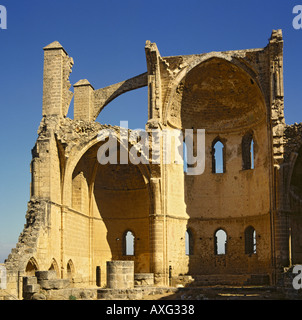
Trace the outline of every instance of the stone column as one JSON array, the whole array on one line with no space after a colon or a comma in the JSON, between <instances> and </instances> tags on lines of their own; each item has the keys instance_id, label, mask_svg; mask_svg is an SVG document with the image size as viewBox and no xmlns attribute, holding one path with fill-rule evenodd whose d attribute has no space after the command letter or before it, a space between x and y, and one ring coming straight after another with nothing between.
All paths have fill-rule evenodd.
<instances>
[{"instance_id":1,"label":"stone column","mask_svg":"<svg viewBox=\"0 0 302 320\"><path fill-rule=\"evenodd\" d=\"M130 289L134 288L134 261L107 261L107 288L114 289Z\"/></svg>"},{"instance_id":2,"label":"stone column","mask_svg":"<svg viewBox=\"0 0 302 320\"><path fill-rule=\"evenodd\" d=\"M273 139L273 146L274 164L278 164L282 163L284 150L284 146L283 135L285 126L284 111L284 97L283 74L283 45L282 30L273 30L269 43L269 53L270 65L269 63L270 71L270 92L271 114L272 127Z\"/></svg>"},{"instance_id":3,"label":"stone column","mask_svg":"<svg viewBox=\"0 0 302 320\"><path fill-rule=\"evenodd\" d=\"M161 94L162 90L161 86L160 63L160 54L157 47L155 43L151 43L151 42L147 40L145 48L147 64L148 74L148 118L149 118L148 122L159 122L162 117L162 106L161 108L162 100Z\"/></svg>"},{"instance_id":4,"label":"stone column","mask_svg":"<svg viewBox=\"0 0 302 320\"><path fill-rule=\"evenodd\" d=\"M284 159L284 131L285 127L284 112L284 98L283 75L283 39L281 30L273 30L268 46L269 50L270 93L271 122L272 132L272 138L273 166L271 175L272 179L272 206L271 221L272 243L273 264L275 268L276 275L278 278L278 273L282 272L282 268L289 264L288 229L288 218L287 214L283 209L283 205L280 190L281 192L280 186L282 186L282 170L280 170ZM274 277L274 281L279 279Z\"/></svg>"},{"instance_id":5,"label":"stone column","mask_svg":"<svg viewBox=\"0 0 302 320\"><path fill-rule=\"evenodd\" d=\"M165 250L164 245L165 247L165 229L164 216L162 215L161 204L160 179L156 178L151 178L151 182L152 198L154 211L150 221L151 225L151 235L150 239L152 251L152 271L154 274L154 281L155 285L165 285L165 266L164 262L165 256L164 254Z\"/></svg>"},{"instance_id":6,"label":"stone column","mask_svg":"<svg viewBox=\"0 0 302 320\"><path fill-rule=\"evenodd\" d=\"M94 102L94 90L93 86L89 83L89 81L85 79L86 80L81 80L74 84L74 120L84 120L91 121L93 120Z\"/></svg>"},{"instance_id":7,"label":"stone column","mask_svg":"<svg viewBox=\"0 0 302 320\"><path fill-rule=\"evenodd\" d=\"M59 42L55 41L44 48L44 64L43 87L43 116L57 115L66 117L73 94L70 90L71 85L69 81L69 77L73 64L73 60L67 53Z\"/></svg>"}]
</instances>

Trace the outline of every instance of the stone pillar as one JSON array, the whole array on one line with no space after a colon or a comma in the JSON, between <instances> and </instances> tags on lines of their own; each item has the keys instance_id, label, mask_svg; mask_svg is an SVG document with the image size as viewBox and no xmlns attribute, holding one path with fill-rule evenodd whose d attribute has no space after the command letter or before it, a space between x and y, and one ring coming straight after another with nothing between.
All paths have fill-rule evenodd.
<instances>
[{"instance_id":1,"label":"stone pillar","mask_svg":"<svg viewBox=\"0 0 302 320\"><path fill-rule=\"evenodd\" d=\"M75 85L74 83L74 120L82 120L91 121L93 120L94 102L94 89L87 79L78 81Z\"/></svg>"},{"instance_id":2,"label":"stone pillar","mask_svg":"<svg viewBox=\"0 0 302 320\"><path fill-rule=\"evenodd\" d=\"M134 261L107 261L107 288L114 289L130 289L134 288Z\"/></svg>"},{"instance_id":3,"label":"stone pillar","mask_svg":"<svg viewBox=\"0 0 302 320\"><path fill-rule=\"evenodd\" d=\"M152 236L151 241L153 249L153 266L152 271L154 274L154 281L155 285L164 285L165 283L165 277L164 254L164 221L163 217L154 217L152 221Z\"/></svg>"},{"instance_id":4,"label":"stone pillar","mask_svg":"<svg viewBox=\"0 0 302 320\"><path fill-rule=\"evenodd\" d=\"M64 49L59 42L55 41L44 48L44 65L43 88L43 117L38 132L39 136L35 146L32 151L32 156L31 171L32 175L31 188L31 197L47 199L57 203L61 202L60 184L61 180L60 163L60 156L58 151L57 142L54 133L56 129L60 124L60 119L66 116L73 93L69 91L70 86L69 77L73 63L73 59L69 57Z\"/></svg>"},{"instance_id":5,"label":"stone pillar","mask_svg":"<svg viewBox=\"0 0 302 320\"><path fill-rule=\"evenodd\" d=\"M272 225L272 234L273 238L272 243L273 259L276 273L281 272L283 267L288 265L289 263L288 229L289 225L287 213L283 211L282 192L280 188L282 185L282 170L280 174L280 167L282 166L284 158L284 131L285 127L284 110L284 97L283 74L283 39L281 30L273 30L268 46L269 50L270 93L271 120L272 134L273 170L272 172L273 196L271 223Z\"/></svg>"},{"instance_id":6,"label":"stone pillar","mask_svg":"<svg viewBox=\"0 0 302 320\"><path fill-rule=\"evenodd\" d=\"M96 285L99 287L101 287L101 268L102 267L98 266L96 268Z\"/></svg>"},{"instance_id":7,"label":"stone pillar","mask_svg":"<svg viewBox=\"0 0 302 320\"><path fill-rule=\"evenodd\" d=\"M158 49L156 43L151 43L150 41L146 41L145 50L147 63L148 75L148 123L160 122L162 117L162 106L161 108L162 100L162 94L160 68L160 54Z\"/></svg>"},{"instance_id":8,"label":"stone pillar","mask_svg":"<svg viewBox=\"0 0 302 320\"><path fill-rule=\"evenodd\" d=\"M273 146L274 164L278 164L282 163L284 150L284 144L283 137L285 125L284 112L284 96L283 73L283 45L282 30L273 30L269 43L270 73L270 93L271 115L272 126L273 140Z\"/></svg>"},{"instance_id":9,"label":"stone pillar","mask_svg":"<svg viewBox=\"0 0 302 320\"><path fill-rule=\"evenodd\" d=\"M43 116L56 115L66 117L73 94L70 90L71 85L69 81L69 77L73 63L73 59L69 57L67 53L59 42L55 41L44 48L44 64L43 87Z\"/></svg>"},{"instance_id":10,"label":"stone pillar","mask_svg":"<svg viewBox=\"0 0 302 320\"><path fill-rule=\"evenodd\" d=\"M165 258L164 254L165 250L164 246L165 244L165 235L164 228L165 230L164 218L162 214L161 205L160 180L161 179L156 178L152 178L151 181L152 196L153 198L154 213L150 220L151 226L151 237L152 259L152 271L154 274L154 281L155 285L165 285Z\"/></svg>"},{"instance_id":11,"label":"stone pillar","mask_svg":"<svg viewBox=\"0 0 302 320\"><path fill-rule=\"evenodd\" d=\"M56 126L48 121L41 123L40 130L46 129L44 136L38 138L35 146L32 151L31 172L32 177L31 184L31 197L47 199L57 203L61 203L61 182L60 161L56 141L51 126Z\"/></svg>"}]
</instances>

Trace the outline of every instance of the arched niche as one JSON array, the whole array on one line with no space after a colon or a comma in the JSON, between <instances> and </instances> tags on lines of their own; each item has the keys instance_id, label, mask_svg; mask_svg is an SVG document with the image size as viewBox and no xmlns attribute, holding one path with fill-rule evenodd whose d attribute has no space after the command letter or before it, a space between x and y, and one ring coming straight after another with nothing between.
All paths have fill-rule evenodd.
<instances>
[{"instance_id":1,"label":"arched niche","mask_svg":"<svg viewBox=\"0 0 302 320\"><path fill-rule=\"evenodd\" d=\"M208 132L221 132L232 131L255 126L265 119L266 112L265 101L261 90L256 80L245 70L236 64L220 57L213 57L198 64L187 72L187 73L178 83L171 95L167 112L167 119L169 124L176 127L187 128L204 129Z\"/></svg>"}]
</instances>

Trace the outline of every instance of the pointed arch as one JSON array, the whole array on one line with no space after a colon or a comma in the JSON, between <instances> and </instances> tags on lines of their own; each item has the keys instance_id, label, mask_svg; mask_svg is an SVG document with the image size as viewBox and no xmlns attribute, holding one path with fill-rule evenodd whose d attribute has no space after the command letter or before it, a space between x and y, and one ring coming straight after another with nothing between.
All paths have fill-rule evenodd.
<instances>
[{"instance_id":1,"label":"pointed arch","mask_svg":"<svg viewBox=\"0 0 302 320\"><path fill-rule=\"evenodd\" d=\"M85 154L85 153L91 149L100 147L103 144L99 140L98 136L96 136L87 143L79 144L73 148L68 157L66 164L65 174L63 186L62 198L62 202L71 206L72 200L72 194L70 189L68 185L73 178L72 177L74 171L77 165L81 159ZM149 183L151 175L150 172L150 168L149 164L139 163L137 166L146 184L148 191L151 197L151 191L149 187ZM120 139L118 131L114 136L117 140L119 147L126 149L126 147ZM128 150L130 150L133 145L130 141L128 144Z\"/></svg>"},{"instance_id":2,"label":"pointed arch","mask_svg":"<svg viewBox=\"0 0 302 320\"><path fill-rule=\"evenodd\" d=\"M212 173L225 173L226 171L226 161L225 142L219 137L218 137L213 140L212 145L212 152L211 150L212 156Z\"/></svg>"},{"instance_id":3,"label":"pointed arch","mask_svg":"<svg viewBox=\"0 0 302 320\"><path fill-rule=\"evenodd\" d=\"M251 226L248 226L245 230L245 254L250 254L248 255L255 254L256 252L256 233L255 229Z\"/></svg>"},{"instance_id":4,"label":"pointed arch","mask_svg":"<svg viewBox=\"0 0 302 320\"><path fill-rule=\"evenodd\" d=\"M124 232L123 239L123 255L128 256L134 256L135 254L135 238L134 234L131 230L127 230Z\"/></svg>"},{"instance_id":5,"label":"pointed arch","mask_svg":"<svg viewBox=\"0 0 302 320\"><path fill-rule=\"evenodd\" d=\"M51 264L48 270L52 270L56 271L57 276L59 279L60 275L60 272L59 267L55 259L53 258L51 262Z\"/></svg>"},{"instance_id":6,"label":"pointed arch","mask_svg":"<svg viewBox=\"0 0 302 320\"><path fill-rule=\"evenodd\" d=\"M242 169L245 170L254 169L254 164L255 154L254 150L255 145L254 140L254 135L252 131L249 131L243 136L242 141Z\"/></svg>"},{"instance_id":7,"label":"pointed arch","mask_svg":"<svg viewBox=\"0 0 302 320\"><path fill-rule=\"evenodd\" d=\"M74 277L75 271L74 265L71 259L69 259L67 263L67 278L71 280Z\"/></svg>"},{"instance_id":8,"label":"pointed arch","mask_svg":"<svg viewBox=\"0 0 302 320\"><path fill-rule=\"evenodd\" d=\"M37 262L35 258L33 257L31 257L28 262L25 269L25 272L27 276L34 276L36 271L40 270L39 269L38 263Z\"/></svg>"},{"instance_id":9,"label":"pointed arch","mask_svg":"<svg viewBox=\"0 0 302 320\"><path fill-rule=\"evenodd\" d=\"M208 85L204 87L204 91L200 101L209 100L208 106L205 107L202 113L204 117L211 108L218 109L218 104L214 102L220 98L216 95L210 97L209 93L209 81L214 81L217 85L211 87L219 88L220 82L213 76L211 80L208 76L208 67L215 66L221 76L221 67L225 70L226 74L235 70L238 78L233 84L240 87L240 91L236 90L236 94L239 92L250 97L245 103L249 105L244 112L241 105L237 104L238 98L234 100L240 114L237 123L234 123L232 117L230 119L231 112L226 105L222 102L221 111L218 115L217 121L207 121L203 122L203 128L210 132L216 132L219 130L226 132L234 131L234 128L250 128L252 123L256 125L264 120L267 109L267 105L265 97L265 92L258 78L259 71L246 62L228 54L221 52L213 52L198 57L197 57L184 67L180 68L178 74L170 81L165 99L163 103L163 120L165 124L169 124L171 127L178 128L191 127L183 121L181 113L182 107L180 104L183 89L187 96L188 95L192 102L196 104L196 93L194 90L194 98L190 96L189 82L193 74L197 74L201 77L204 77ZM235 94L231 86L226 94L229 98ZM189 118L197 121L200 122L199 118L191 115ZM202 82L198 80L196 83L197 87ZM186 114L188 110L194 111L190 108L183 112ZM216 72L209 72L211 76ZM210 127L204 127L208 123ZM230 78L231 82L236 79ZM200 114L199 110L195 115ZM231 126L229 122L233 122ZM250 114L255 116L248 116ZM230 104L234 107L233 103Z\"/></svg>"},{"instance_id":10,"label":"pointed arch","mask_svg":"<svg viewBox=\"0 0 302 320\"><path fill-rule=\"evenodd\" d=\"M194 253L194 238L193 233L191 228L188 228L185 233L185 254L188 255L193 255Z\"/></svg>"}]
</instances>

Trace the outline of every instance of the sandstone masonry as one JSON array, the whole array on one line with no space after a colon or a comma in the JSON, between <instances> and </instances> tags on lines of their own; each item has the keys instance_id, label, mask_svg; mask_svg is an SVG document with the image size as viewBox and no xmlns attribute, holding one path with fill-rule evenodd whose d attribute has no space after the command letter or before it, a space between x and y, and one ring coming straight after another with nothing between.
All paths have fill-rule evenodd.
<instances>
[{"instance_id":1,"label":"sandstone masonry","mask_svg":"<svg viewBox=\"0 0 302 320\"><path fill-rule=\"evenodd\" d=\"M96 298L96 288L116 289L118 279L132 290L146 286L168 287L172 285L185 285L204 284L206 278L214 284L230 284L243 285L249 283L276 286L284 279L283 269L302 262L302 148L302 124L286 125L284 118L283 62L283 39L281 30L274 30L265 48L162 57L155 43L145 42L146 72L105 88L97 89L86 79L79 80L71 89L69 78L74 62L57 40L44 48L44 65L42 118L38 132L38 138L32 151L30 196L24 229L21 233L17 244L5 262L7 277L7 292L17 298L50 299L52 290L68 290L69 295L77 294L81 288L92 288L88 296ZM205 129L205 172L198 176L187 175L183 165L174 163L122 164L101 165L96 158L102 142L97 138L101 129L112 129L118 142L117 154L125 147L119 137L120 128L95 122L104 107L121 94L148 86L148 119L145 130L151 136L152 130L193 129L195 140L197 129ZM115 262L133 264L131 275L122 272L107 274L107 262L117 268ZM72 97L74 97L74 119L66 118ZM221 171L218 172L218 144L223 145ZM132 236L132 252L128 252L129 240ZM137 141L129 141L128 150ZM160 160L163 151L160 147Z\"/></svg>"}]
</instances>

